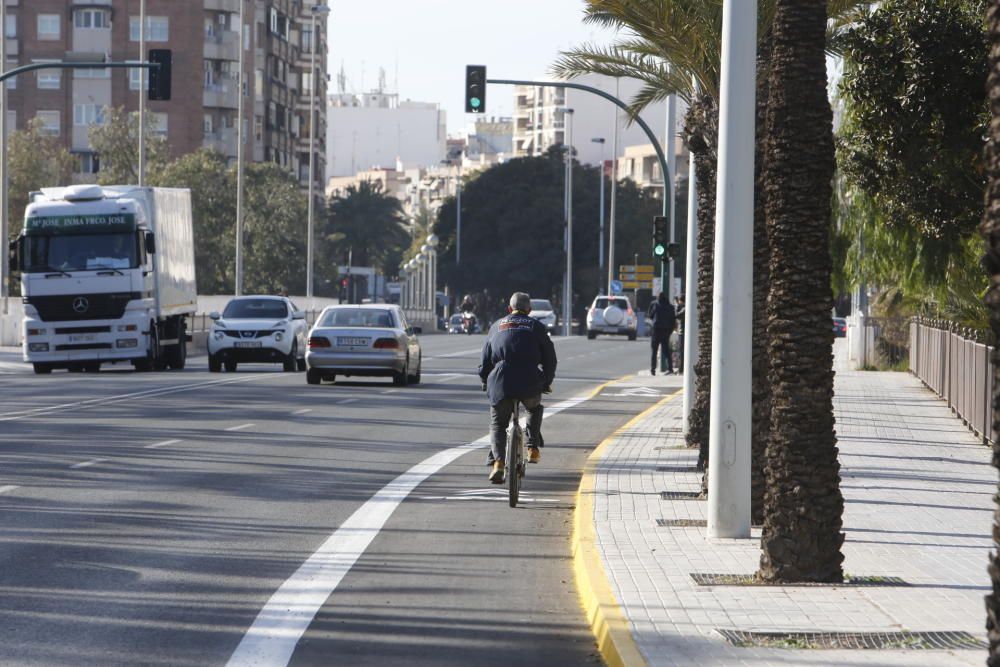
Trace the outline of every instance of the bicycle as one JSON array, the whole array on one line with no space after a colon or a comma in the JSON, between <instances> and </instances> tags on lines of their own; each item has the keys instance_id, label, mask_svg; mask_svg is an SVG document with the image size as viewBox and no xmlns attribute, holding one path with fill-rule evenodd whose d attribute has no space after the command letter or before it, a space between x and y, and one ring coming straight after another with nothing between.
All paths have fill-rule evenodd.
<instances>
[{"instance_id":1,"label":"bicycle","mask_svg":"<svg viewBox=\"0 0 1000 667\"><path fill-rule=\"evenodd\" d=\"M505 475L507 479L509 495L509 505L512 509L517 506L521 479L525 473L526 466L524 432L521 426L519 413L520 409L520 401L515 399L511 425L508 427L505 466Z\"/></svg>"}]
</instances>

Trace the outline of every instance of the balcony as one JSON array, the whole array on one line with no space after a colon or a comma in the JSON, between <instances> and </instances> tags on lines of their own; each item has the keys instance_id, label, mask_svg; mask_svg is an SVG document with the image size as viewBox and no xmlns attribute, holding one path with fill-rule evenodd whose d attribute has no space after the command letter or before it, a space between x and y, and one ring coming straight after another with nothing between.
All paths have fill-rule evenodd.
<instances>
[{"instance_id":1,"label":"balcony","mask_svg":"<svg viewBox=\"0 0 1000 667\"><path fill-rule=\"evenodd\" d=\"M235 82L230 83L226 83L206 84L203 92L203 106L211 108L219 108L236 109L238 105L237 87Z\"/></svg>"},{"instance_id":2,"label":"balcony","mask_svg":"<svg viewBox=\"0 0 1000 667\"><path fill-rule=\"evenodd\" d=\"M237 61L239 58L239 35L237 31L225 30L205 35L204 48L204 58L214 60L220 60Z\"/></svg>"},{"instance_id":3,"label":"balcony","mask_svg":"<svg viewBox=\"0 0 1000 667\"><path fill-rule=\"evenodd\" d=\"M204 9L212 11L221 11L234 13L238 13L240 8L239 6L240 0L204 0Z\"/></svg>"}]
</instances>

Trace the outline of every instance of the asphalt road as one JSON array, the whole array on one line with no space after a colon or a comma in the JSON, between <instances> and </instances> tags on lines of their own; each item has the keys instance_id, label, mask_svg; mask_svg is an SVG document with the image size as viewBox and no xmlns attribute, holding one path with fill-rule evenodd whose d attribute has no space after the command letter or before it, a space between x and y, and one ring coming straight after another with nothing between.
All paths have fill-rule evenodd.
<instances>
[{"instance_id":1,"label":"asphalt road","mask_svg":"<svg viewBox=\"0 0 1000 667\"><path fill-rule=\"evenodd\" d=\"M204 358L193 358L184 372L137 374L130 371L34 376L7 354L0 359L0 665L505 665L583 665L600 663L576 596L569 550L573 498L585 458L598 443L657 397L629 395L613 385L585 400L601 384L638 370L647 364L648 343L611 339L556 339L560 365L546 420L543 461L529 469L519 509L508 508L504 488L486 483L487 406L475 373L482 336L425 336L423 385L397 389L385 380L347 381L315 387L275 366L247 365L235 374L208 374Z\"/></svg>"}]
</instances>

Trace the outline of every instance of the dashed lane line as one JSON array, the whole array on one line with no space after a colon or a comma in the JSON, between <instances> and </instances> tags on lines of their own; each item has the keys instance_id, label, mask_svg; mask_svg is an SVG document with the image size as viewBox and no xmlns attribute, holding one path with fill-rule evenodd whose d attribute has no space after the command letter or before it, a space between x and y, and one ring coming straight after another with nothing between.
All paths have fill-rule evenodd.
<instances>
[{"instance_id":1,"label":"dashed lane line","mask_svg":"<svg viewBox=\"0 0 1000 667\"><path fill-rule=\"evenodd\" d=\"M182 442L184 441L180 439L170 439L163 441L147 445L143 448L151 449L155 449L168 446Z\"/></svg>"},{"instance_id":2,"label":"dashed lane line","mask_svg":"<svg viewBox=\"0 0 1000 667\"><path fill-rule=\"evenodd\" d=\"M223 430L228 431L232 432L235 431L240 431L257 425L253 423L247 423L241 425L229 427Z\"/></svg>"},{"instance_id":3,"label":"dashed lane line","mask_svg":"<svg viewBox=\"0 0 1000 667\"><path fill-rule=\"evenodd\" d=\"M10 492L22 488L18 485L5 485L0 487L0 494Z\"/></svg>"},{"instance_id":4,"label":"dashed lane line","mask_svg":"<svg viewBox=\"0 0 1000 667\"><path fill-rule=\"evenodd\" d=\"M247 667L265 665L276 667L287 665L299 640L319 610L364 553L397 508L418 485L466 453L489 446L489 435L475 441L441 451L410 468L381 489L358 509L281 585L264 606L228 661L228 667ZM584 395L565 400L546 410L545 419L577 406L598 395L602 389L616 381L611 381Z\"/></svg>"},{"instance_id":5,"label":"dashed lane line","mask_svg":"<svg viewBox=\"0 0 1000 667\"><path fill-rule=\"evenodd\" d=\"M99 458L71 465L70 468L73 469L80 469L93 466L108 460L107 458Z\"/></svg>"},{"instance_id":6,"label":"dashed lane line","mask_svg":"<svg viewBox=\"0 0 1000 667\"><path fill-rule=\"evenodd\" d=\"M312 409L308 408L304 408L302 409L296 410L291 413L293 415L300 415L308 413L312 411Z\"/></svg>"}]
</instances>

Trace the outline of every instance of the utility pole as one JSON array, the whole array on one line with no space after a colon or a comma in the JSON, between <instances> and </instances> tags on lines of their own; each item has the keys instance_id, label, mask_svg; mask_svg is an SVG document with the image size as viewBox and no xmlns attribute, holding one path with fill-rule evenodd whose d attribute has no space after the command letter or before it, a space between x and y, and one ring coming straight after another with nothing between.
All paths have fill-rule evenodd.
<instances>
[{"instance_id":1,"label":"utility pole","mask_svg":"<svg viewBox=\"0 0 1000 667\"><path fill-rule=\"evenodd\" d=\"M456 191L456 266L460 264L461 236L461 205L462 183L462 165L464 154L459 157Z\"/></svg>"},{"instance_id":2,"label":"utility pole","mask_svg":"<svg viewBox=\"0 0 1000 667\"><path fill-rule=\"evenodd\" d=\"M314 263L314 252L313 248L315 208L314 184L315 178L315 141L317 125L316 118L316 91L318 84L316 73L316 55L319 38L317 23L317 16L326 17L330 11L329 6L316 4L311 7L310 81L309 128L309 169L307 227L307 281L306 290L308 299L313 299Z\"/></svg>"},{"instance_id":3,"label":"utility pole","mask_svg":"<svg viewBox=\"0 0 1000 667\"><path fill-rule=\"evenodd\" d=\"M676 95L670 94L667 100L666 127L664 142L664 147L668 164L668 173L663 174L664 182L664 197L669 198L669 242L673 245L676 241L675 221L676 217L676 202L673 185L668 179L674 179L676 163L675 134ZM668 299L672 306L676 297L674 285L675 279L675 259L672 255L669 259L669 268L668 273L669 283L667 289Z\"/></svg>"},{"instance_id":4,"label":"utility pole","mask_svg":"<svg viewBox=\"0 0 1000 667\"><path fill-rule=\"evenodd\" d=\"M604 270L604 245L605 223L604 208L605 210L605 185L604 162L604 146L606 142L604 137L592 138L592 142L600 144L601 148L601 153L599 175L600 175L599 216L599 251L598 255L599 263L598 277L603 276Z\"/></svg>"},{"instance_id":5,"label":"utility pole","mask_svg":"<svg viewBox=\"0 0 1000 667\"><path fill-rule=\"evenodd\" d=\"M712 341L712 392L710 410L709 443L708 536L715 538L750 538L751 351L752 325L752 284L755 105L755 77L757 22L757 0L724 0L723 10L720 107Z\"/></svg>"},{"instance_id":6,"label":"utility pole","mask_svg":"<svg viewBox=\"0 0 1000 667\"><path fill-rule=\"evenodd\" d=\"M695 155L689 152L689 166L687 225L687 251L686 255L685 308L683 358L683 390L682 427L683 433L687 434L689 426L689 417L694 401L694 392L695 386L694 369L698 360L699 350L698 343L699 333L697 284L698 268L698 247L697 242L698 232L696 195L697 191L695 161ZM694 86L697 90L697 83L693 80Z\"/></svg>"},{"instance_id":7,"label":"utility pole","mask_svg":"<svg viewBox=\"0 0 1000 667\"><path fill-rule=\"evenodd\" d=\"M609 233L608 256L607 294L612 295L611 284L614 280L615 260L616 201L618 145L620 120L619 115L619 109L616 105L614 112L614 123L612 147L611 187L609 220L610 226ZM616 78L616 91L615 96L619 97L620 80Z\"/></svg>"},{"instance_id":8,"label":"utility pole","mask_svg":"<svg viewBox=\"0 0 1000 667\"><path fill-rule=\"evenodd\" d=\"M244 109L245 63L245 25L244 8L247 0L239 0L240 5L239 14L239 41L238 74L237 78L238 92L237 131L237 178L236 211L235 276L235 296L242 296L243 274L243 257L242 253L243 237L243 201L244 179L244 146L245 140L244 121L245 113Z\"/></svg>"},{"instance_id":9,"label":"utility pole","mask_svg":"<svg viewBox=\"0 0 1000 667\"><path fill-rule=\"evenodd\" d=\"M138 141L138 185L142 188L145 184L145 161L146 157L145 136L147 81L148 72L144 69L140 69ZM140 62L145 59L146 23L146 0L140 0L139 57ZM0 57L6 58L5 51ZM0 0L0 3L5 3L5 0Z\"/></svg>"},{"instance_id":10,"label":"utility pole","mask_svg":"<svg viewBox=\"0 0 1000 667\"><path fill-rule=\"evenodd\" d=\"M572 202L573 188L572 184L573 160L573 145L572 130L574 109L565 109L566 127L566 157L567 163L566 170L566 263L565 299L563 308L564 322L564 330L567 337L571 335L572 327L571 321L572 315L573 278L572 273L572 254L573 250L572 237L573 228L572 221Z\"/></svg>"},{"instance_id":11,"label":"utility pole","mask_svg":"<svg viewBox=\"0 0 1000 667\"><path fill-rule=\"evenodd\" d=\"M7 93L6 83L0 83L0 238L3 242L0 246L0 300L2 300L2 314L8 314L9 290L10 277L8 245L9 241L8 192ZM6 71L6 0L0 0L0 76Z\"/></svg>"}]
</instances>

